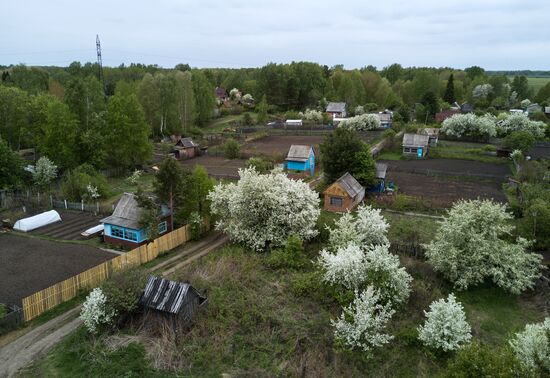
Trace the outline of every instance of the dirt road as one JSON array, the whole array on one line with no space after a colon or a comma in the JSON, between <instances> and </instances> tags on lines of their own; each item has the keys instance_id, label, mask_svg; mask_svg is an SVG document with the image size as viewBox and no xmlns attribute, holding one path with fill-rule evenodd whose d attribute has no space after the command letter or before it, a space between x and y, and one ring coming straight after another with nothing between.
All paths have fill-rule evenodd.
<instances>
[{"instance_id":1,"label":"dirt road","mask_svg":"<svg viewBox=\"0 0 550 378\"><path fill-rule=\"evenodd\" d=\"M14 377L18 371L40 358L65 337L78 328L83 323L78 317L81 306L78 306L41 325L36 327L0 349L0 377ZM196 243L190 243L159 265L148 269L149 272L157 272L164 275L192 262L227 243L228 237L215 233Z\"/></svg>"}]
</instances>

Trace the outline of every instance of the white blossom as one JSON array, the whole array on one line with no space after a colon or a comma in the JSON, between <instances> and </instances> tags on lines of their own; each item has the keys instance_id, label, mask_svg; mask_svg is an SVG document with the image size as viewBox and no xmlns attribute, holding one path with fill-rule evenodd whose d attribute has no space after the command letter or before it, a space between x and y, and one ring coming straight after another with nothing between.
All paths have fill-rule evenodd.
<instances>
[{"instance_id":1,"label":"white blossom","mask_svg":"<svg viewBox=\"0 0 550 378\"><path fill-rule=\"evenodd\" d=\"M240 98L241 94L241 92L236 88L232 88L229 92L230 97L233 99Z\"/></svg>"},{"instance_id":2,"label":"white blossom","mask_svg":"<svg viewBox=\"0 0 550 378\"><path fill-rule=\"evenodd\" d=\"M250 103L254 101L254 99L252 95L250 94L245 94L242 98L243 101L247 103Z\"/></svg>"},{"instance_id":3,"label":"white blossom","mask_svg":"<svg viewBox=\"0 0 550 378\"><path fill-rule=\"evenodd\" d=\"M44 188L48 187L53 180L57 177L57 166L49 159L45 156L41 156L38 160L35 166L35 168L32 174L34 183L40 188Z\"/></svg>"},{"instance_id":4,"label":"white blossom","mask_svg":"<svg viewBox=\"0 0 550 378\"><path fill-rule=\"evenodd\" d=\"M550 317L547 317L543 322L535 324L527 324L524 331L517 333L513 339L509 342L512 349L520 363L534 376L540 376L550 374Z\"/></svg>"},{"instance_id":5,"label":"white blossom","mask_svg":"<svg viewBox=\"0 0 550 378\"><path fill-rule=\"evenodd\" d=\"M364 245L385 244L389 243L386 235L389 225L381 214L381 209L375 209L370 206L359 205L355 218L349 211L342 215L335 224L335 228L326 227L329 231L329 247L334 250L339 247L345 246L351 242L360 246Z\"/></svg>"},{"instance_id":6,"label":"white blossom","mask_svg":"<svg viewBox=\"0 0 550 378\"><path fill-rule=\"evenodd\" d=\"M361 115L365 113L365 110L363 106L361 105L357 105L359 106L356 106L354 110L354 113L357 117L357 115Z\"/></svg>"},{"instance_id":7,"label":"white blossom","mask_svg":"<svg viewBox=\"0 0 550 378\"><path fill-rule=\"evenodd\" d=\"M268 174L259 174L253 167L239 170L240 179L237 183L221 184L217 185L209 195L212 213L218 217L216 228L229 234L232 240L243 243L254 250L262 250L269 246L282 246L290 235L297 234L303 241L314 237L317 233L315 226L320 213L318 195L303 181L290 179L280 170L274 170Z\"/></svg>"},{"instance_id":8,"label":"white blossom","mask_svg":"<svg viewBox=\"0 0 550 378\"><path fill-rule=\"evenodd\" d=\"M388 245L381 245L369 246L364 249L353 243L337 249L336 253L332 253L326 250L322 250L318 261L324 272L324 280L329 283L342 285L347 288L357 290L367 285L375 287L378 291L382 301L394 305L399 305L407 299L410 293L410 285L412 278L400 264L399 258L389 252Z\"/></svg>"},{"instance_id":9,"label":"white blossom","mask_svg":"<svg viewBox=\"0 0 550 378\"><path fill-rule=\"evenodd\" d=\"M544 138L545 135L546 125L544 122L538 121L534 121L530 120L526 114L522 113L512 113L507 116L503 121L499 123L499 130L500 134L505 135L509 134L516 131L525 131L531 133L535 138L540 139Z\"/></svg>"},{"instance_id":10,"label":"white blossom","mask_svg":"<svg viewBox=\"0 0 550 378\"><path fill-rule=\"evenodd\" d=\"M528 99L523 99L525 100L522 100L520 104L522 108L527 108L531 103L532 102Z\"/></svg>"},{"instance_id":11,"label":"white blossom","mask_svg":"<svg viewBox=\"0 0 550 378\"><path fill-rule=\"evenodd\" d=\"M453 351L458 349L471 340L471 328L467 321L461 302L457 302L453 294L450 294L447 299L441 299L431 303L429 311L424 311L426 318L425 323L418 328L419 334L419 339L427 346L434 349L441 349L446 352Z\"/></svg>"},{"instance_id":12,"label":"white blossom","mask_svg":"<svg viewBox=\"0 0 550 378\"><path fill-rule=\"evenodd\" d=\"M335 328L335 337L340 340L347 346L351 348L360 348L367 352L388 343L393 337L385 332L386 325L395 312L389 304L381 304L379 294L373 287L369 286L366 290L360 293L356 293L353 303L344 308L340 318L330 321Z\"/></svg>"},{"instance_id":13,"label":"white blossom","mask_svg":"<svg viewBox=\"0 0 550 378\"><path fill-rule=\"evenodd\" d=\"M319 111L314 109L306 109L305 113L300 113L302 118L303 118L307 121L315 124L319 124L323 122L323 117L322 112Z\"/></svg>"},{"instance_id":14,"label":"white blossom","mask_svg":"<svg viewBox=\"0 0 550 378\"><path fill-rule=\"evenodd\" d=\"M98 193L98 188L89 183L86 188L87 194L88 197L94 200L98 199L100 196L99 191Z\"/></svg>"},{"instance_id":15,"label":"white blossom","mask_svg":"<svg viewBox=\"0 0 550 378\"><path fill-rule=\"evenodd\" d=\"M136 185L142 175L143 171L139 170L135 170L126 180L127 180L127 182L133 185Z\"/></svg>"},{"instance_id":16,"label":"white blossom","mask_svg":"<svg viewBox=\"0 0 550 378\"><path fill-rule=\"evenodd\" d=\"M466 114L456 114L444 120L441 128L441 132L447 135L456 137L469 136L492 137L496 136L497 132L496 125L496 118L489 114L480 117L471 113Z\"/></svg>"},{"instance_id":17,"label":"white blossom","mask_svg":"<svg viewBox=\"0 0 550 378\"><path fill-rule=\"evenodd\" d=\"M375 130L379 128L381 124L380 117L376 114L363 114L348 118L339 123L337 127L342 127L352 129L359 131Z\"/></svg>"},{"instance_id":18,"label":"white blossom","mask_svg":"<svg viewBox=\"0 0 550 378\"><path fill-rule=\"evenodd\" d=\"M90 333L95 333L100 325L104 324L108 324L113 320L116 315L115 311L107 312L106 307L107 298L100 288L95 288L87 297L85 302L83 303L80 318L84 323L85 326Z\"/></svg>"},{"instance_id":19,"label":"white blossom","mask_svg":"<svg viewBox=\"0 0 550 378\"><path fill-rule=\"evenodd\" d=\"M452 282L457 289L464 290L471 286L484 282L486 278L490 278L499 286L512 293L517 294L533 286L536 280L540 275L542 256L526 252L529 242L522 238L518 238L515 243L503 239L510 234L514 227L510 222L513 217L506 210L506 206L489 200L472 200L456 202L442 222L433 239L426 247L426 255L430 264Z\"/></svg>"},{"instance_id":20,"label":"white blossom","mask_svg":"<svg viewBox=\"0 0 550 378\"><path fill-rule=\"evenodd\" d=\"M493 94L493 86L490 84L481 84L473 88L472 92L472 96L477 99L480 99L485 100L492 92Z\"/></svg>"}]
</instances>

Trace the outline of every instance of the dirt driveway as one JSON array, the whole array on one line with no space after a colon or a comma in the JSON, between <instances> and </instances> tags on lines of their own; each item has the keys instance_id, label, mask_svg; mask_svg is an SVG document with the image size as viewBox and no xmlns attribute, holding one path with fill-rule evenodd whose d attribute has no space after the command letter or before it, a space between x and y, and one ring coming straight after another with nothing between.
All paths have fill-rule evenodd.
<instances>
[{"instance_id":1,"label":"dirt driveway","mask_svg":"<svg viewBox=\"0 0 550 378\"><path fill-rule=\"evenodd\" d=\"M27 296L104 262L118 255L89 246L80 244L56 242L8 233L0 233L0 276L2 280L0 287L0 303L4 303L21 305L21 299Z\"/></svg>"}]
</instances>

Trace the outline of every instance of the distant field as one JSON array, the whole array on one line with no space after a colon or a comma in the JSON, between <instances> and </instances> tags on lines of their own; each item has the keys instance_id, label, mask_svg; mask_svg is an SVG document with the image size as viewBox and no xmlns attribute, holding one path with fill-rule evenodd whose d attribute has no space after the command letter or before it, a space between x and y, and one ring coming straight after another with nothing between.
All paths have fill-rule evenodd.
<instances>
[{"instance_id":1,"label":"distant field","mask_svg":"<svg viewBox=\"0 0 550 378\"><path fill-rule=\"evenodd\" d=\"M536 95L539 90L547 83L550 82L550 77L528 77L528 82L530 87L534 89L535 95ZM509 80L513 80L514 76L509 76Z\"/></svg>"}]
</instances>

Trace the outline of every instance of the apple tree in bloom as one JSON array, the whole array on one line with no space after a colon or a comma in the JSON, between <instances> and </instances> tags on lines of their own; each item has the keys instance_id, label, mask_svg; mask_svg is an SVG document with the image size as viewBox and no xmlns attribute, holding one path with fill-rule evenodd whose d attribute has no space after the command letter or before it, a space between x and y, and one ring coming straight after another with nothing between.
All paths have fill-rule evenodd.
<instances>
[{"instance_id":1,"label":"apple tree in bloom","mask_svg":"<svg viewBox=\"0 0 550 378\"><path fill-rule=\"evenodd\" d=\"M378 290L381 302L396 305L402 304L408 297L410 293L410 285L412 278L400 264L399 258L389 252L388 245L376 245L363 248L350 242L347 246L338 248L335 254L325 250L320 251L319 263L324 273L324 280L329 283L343 286L348 289L361 290L367 286L371 286Z\"/></svg>"},{"instance_id":2,"label":"apple tree in bloom","mask_svg":"<svg viewBox=\"0 0 550 378\"><path fill-rule=\"evenodd\" d=\"M488 96L492 93L493 93L493 86L490 84L481 84L476 86L475 86L472 91L472 96L476 99L486 100Z\"/></svg>"},{"instance_id":3,"label":"apple tree in bloom","mask_svg":"<svg viewBox=\"0 0 550 378\"><path fill-rule=\"evenodd\" d=\"M211 191L208 197L211 202L211 211L217 217L216 228L228 234L232 240L242 243L253 250L260 251L270 247L282 246L290 235L296 235L304 241L318 235L315 226L320 213L318 195L303 181L289 179L281 170L275 170L268 174L259 174L253 167L239 170L240 179L237 183L219 184Z\"/></svg>"},{"instance_id":4,"label":"apple tree in bloom","mask_svg":"<svg viewBox=\"0 0 550 378\"><path fill-rule=\"evenodd\" d=\"M41 156L38 160L35 166L34 172L32 174L35 185L40 189L47 189L50 185L53 180L57 177L58 167L49 159L45 156Z\"/></svg>"},{"instance_id":5,"label":"apple tree in bloom","mask_svg":"<svg viewBox=\"0 0 550 378\"><path fill-rule=\"evenodd\" d=\"M299 115L306 121L310 123L317 124L321 124L323 120L323 116L322 112L319 111L314 109L305 109L307 110L303 113L300 112Z\"/></svg>"},{"instance_id":6,"label":"apple tree in bloom","mask_svg":"<svg viewBox=\"0 0 550 378\"><path fill-rule=\"evenodd\" d=\"M83 321L86 328L90 333L96 333L98 329L101 325L105 325L111 323L116 315L114 311L107 310L107 298L101 288L95 288L87 297L82 307L80 318Z\"/></svg>"},{"instance_id":7,"label":"apple tree in bloom","mask_svg":"<svg viewBox=\"0 0 550 378\"><path fill-rule=\"evenodd\" d=\"M519 361L531 376L546 376L550 375L550 317L547 317L543 322L535 324L527 324L524 330L516 334L512 340L510 340L510 345L514 353Z\"/></svg>"},{"instance_id":8,"label":"apple tree in bloom","mask_svg":"<svg viewBox=\"0 0 550 378\"><path fill-rule=\"evenodd\" d=\"M523 131L531 133L536 139L541 139L545 137L546 123L539 121L534 121L528 118L527 114L519 113L514 113L507 116L503 121L499 123L499 133L503 135L507 135L513 132L518 131Z\"/></svg>"},{"instance_id":9,"label":"apple tree in bloom","mask_svg":"<svg viewBox=\"0 0 550 378\"><path fill-rule=\"evenodd\" d=\"M489 114L482 116L477 116L471 113L466 114L456 114L444 120L441 128L441 132L447 135L457 137L467 136L476 137L483 137L487 138L496 136L497 132L496 123L496 118Z\"/></svg>"},{"instance_id":10,"label":"apple tree in bloom","mask_svg":"<svg viewBox=\"0 0 550 378\"><path fill-rule=\"evenodd\" d=\"M453 294L450 294L446 300L442 299L435 301L430 304L429 311L424 311L426 318L425 323L418 328L419 334L419 339L428 347L435 349L440 349L446 352L453 351L458 349L471 340L471 328L467 321L461 302L457 302Z\"/></svg>"},{"instance_id":11,"label":"apple tree in bloom","mask_svg":"<svg viewBox=\"0 0 550 378\"><path fill-rule=\"evenodd\" d=\"M357 131L361 131L374 130L379 129L381 124L380 121L380 117L376 114L363 114L348 118L338 124L338 127L341 127L353 129Z\"/></svg>"},{"instance_id":12,"label":"apple tree in bloom","mask_svg":"<svg viewBox=\"0 0 550 378\"><path fill-rule=\"evenodd\" d=\"M395 312L390 305L381 303L378 291L371 286L360 292L356 292L354 301L348 306L344 308L340 318L331 321L333 326L336 339L343 343L347 348L360 348L367 352L388 343L393 337L385 332L387 324Z\"/></svg>"},{"instance_id":13,"label":"apple tree in bloom","mask_svg":"<svg viewBox=\"0 0 550 378\"><path fill-rule=\"evenodd\" d=\"M526 252L530 243L522 238L517 238L515 242L511 242L505 239L512 233L514 227L510 222L513 217L506 210L506 206L489 200L471 200L456 202L442 222L433 239L426 247L426 255L429 263L438 271L454 284L455 288L463 290L483 282L489 277L495 284L512 293L518 294L527 289L532 288L541 271L541 255Z\"/></svg>"},{"instance_id":14,"label":"apple tree in bloom","mask_svg":"<svg viewBox=\"0 0 550 378\"><path fill-rule=\"evenodd\" d=\"M370 206L359 205L355 216L348 212L344 213L335 224L335 228L326 227L329 231L329 246L333 251L340 247L344 247L352 241L357 245L361 246L383 244L389 244L387 237L387 233L389 225L381 214L381 209L375 209Z\"/></svg>"}]
</instances>

